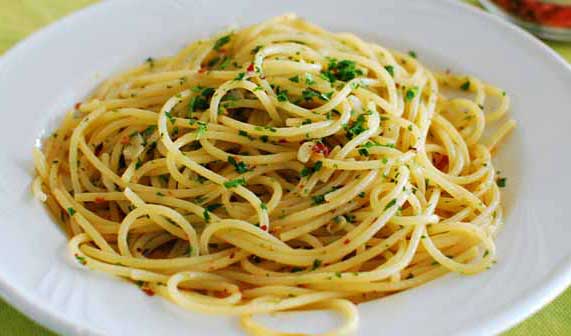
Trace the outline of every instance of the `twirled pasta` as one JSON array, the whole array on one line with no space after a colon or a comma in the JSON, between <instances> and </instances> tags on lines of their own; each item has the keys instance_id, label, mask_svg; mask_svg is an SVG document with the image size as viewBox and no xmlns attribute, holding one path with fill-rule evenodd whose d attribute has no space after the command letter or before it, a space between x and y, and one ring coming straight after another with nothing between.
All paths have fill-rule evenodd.
<instances>
[{"instance_id":1,"label":"twirled pasta","mask_svg":"<svg viewBox=\"0 0 571 336\"><path fill-rule=\"evenodd\" d=\"M496 173L491 160L494 148L515 125L513 119L503 123L494 136L482 142L485 127L504 118L510 101L504 92L473 77L431 73L419 63L414 53L404 54L361 40L350 33L333 34L289 14L239 30L226 32L211 39L196 41L171 58L148 59L144 64L106 81L85 101L67 114L58 130L33 152L37 171L32 190L61 221L71 238L69 246L78 261L87 267L131 279L149 294L157 293L183 307L202 312L242 316L242 324L250 333L263 335L273 332L250 319L253 314L300 309L334 309L346 316L346 323L331 334L347 334L357 327L356 303L418 286L450 271L465 274L477 273L491 266L495 258L494 236L503 219Z\"/></svg>"}]
</instances>

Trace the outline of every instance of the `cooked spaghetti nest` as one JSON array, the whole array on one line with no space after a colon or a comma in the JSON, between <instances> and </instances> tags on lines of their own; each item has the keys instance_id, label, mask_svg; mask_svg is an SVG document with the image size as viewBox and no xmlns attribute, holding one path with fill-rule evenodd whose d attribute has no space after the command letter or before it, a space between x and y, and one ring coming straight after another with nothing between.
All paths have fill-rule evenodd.
<instances>
[{"instance_id":1,"label":"cooked spaghetti nest","mask_svg":"<svg viewBox=\"0 0 571 336\"><path fill-rule=\"evenodd\" d=\"M355 304L421 285L448 272L474 274L489 268L495 261L494 237L502 221L499 187L505 184L494 169L491 156L501 139L516 125L513 120L505 121L510 99L503 91L474 77L431 72L416 59L415 52L402 53L362 40L349 33L330 33L293 15L285 15L239 30L229 30L210 39L195 41L174 56L157 59L149 58L141 65L105 81L85 102L78 104L65 117L60 127L33 152L37 173L32 190L69 232L71 253L88 268L120 276L138 284L149 295L158 294L187 309L208 313L240 315L243 326L252 334L275 333L251 319L254 314L304 309L334 309L344 315L346 322L330 334L346 334L356 330L358 318ZM484 140L484 131L495 123L495 130Z\"/></svg>"}]
</instances>

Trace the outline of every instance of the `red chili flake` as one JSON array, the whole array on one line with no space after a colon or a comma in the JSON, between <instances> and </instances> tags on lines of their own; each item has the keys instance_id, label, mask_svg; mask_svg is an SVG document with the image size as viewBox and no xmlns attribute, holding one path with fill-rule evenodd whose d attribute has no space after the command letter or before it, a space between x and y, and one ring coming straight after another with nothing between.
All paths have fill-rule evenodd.
<instances>
[{"instance_id":1,"label":"red chili flake","mask_svg":"<svg viewBox=\"0 0 571 336\"><path fill-rule=\"evenodd\" d=\"M249 72L253 72L254 70L254 64L252 63L247 67L247 71Z\"/></svg>"},{"instance_id":2,"label":"red chili flake","mask_svg":"<svg viewBox=\"0 0 571 336\"><path fill-rule=\"evenodd\" d=\"M230 259L233 259L235 256L235 252L232 252L229 256Z\"/></svg>"},{"instance_id":3,"label":"red chili flake","mask_svg":"<svg viewBox=\"0 0 571 336\"><path fill-rule=\"evenodd\" d=\"M442 170L448 165L449 161L448 157L447 155L443 155L439 153L434 153L433 156L433 163L436 168L440 170Z\"/></svg>"},{"instance_id":4,"label":"red chili flake","mask_svg":"<svg viewBox=\"0 0 571 336\"><path fill-rule=\"evenodd\" d=\"M208 70L205 68L201 68L198 70L198 74L199 72L201 74L206 72Z\"/></svg>"},{"instance_id":5,"label":"red chili flake","mask_svg":"<svg viewBox=\"0 0 571 336\"><path fill-rule=\"evenodd\" d=\"M266 225L262 225L260 228L264 231L268 231L266 230L268 229Z\"/></svg>"},{"instance_id":6,"label":"red chili flake","mask_svg":"<svg viewBox=\"0 0 571 336\"><path fill-rule=\"evenodd\" d=\"M285 139L280 139L278 142L282 144L288 143L287 142L287 140Z\"/></svg>"},{"instance_id":7,"label":"red chili flake","mask_svg":"<svg viewBox=\"0 0 571 336\"><path fill-rule=\"evenodd\" d=\"M142 290L146 295L150 296L154 296L155 294L155 293L152 289L148 288L142 288Z\"/></svg>"},{"instance_id":8,"label":"red chili flake","mask_svg":"<svg viewBox=\"0 0 571 336\"><path fill-rule=\"evenodd\" d=\"M86 265L87 262L86 261L85 257L81 256L78 254L74 254L75 257L78 262L82 265Z\"/></svg>"},{"instance_id":9,"label":"red chili flake","mask_svg":"<svg viewBox=\"0 0 571 336\"><path fill-rule=\"evenodd\" d=\"M95 203L97 204L101 204L106 202L105 198L101 197L96 197L95 199Z\"/></svg>"},{"instance_id":10,"label":"red chili flake","mask_svg":"<svg viewBox=\"0 0 571 336\"><path fill-rule=\"evenodd\" d=\"M120 142L122 144L129 144L130 140L128 136L126 136L122 138Z\"/></svg>"},{"instance_id":11,"label":"red chili flake","mask_svg":"<svg viewBox=\"0 0 571 336\"><path fill-rule=\"evenodd\" d=\"M214 295L215 297L220 298L224 298L228 296L230 294L226 288L221 292L215 292Z\"/></svg>"},{"instance_id":12,"label":"red chili flake","mask_svg":"<svg viewBox=\"0 0 571 336\"><path fill-rule=\"evenodd\" d=\"M343 243L346 245L350 243L350 239L345 239Z\"/></svg>"},{"instance_id":13,"label":"red chili flake","mask_svg":"<svg viewBox=\"0 0 571 336\"><path fill-rule=\"evenodd\" d=\"M79 110L82 104L81 102L77 102L74 107L75 107L76 110Z\"/></svg>"},{"instance_id":14,"label":"red chili flake","mask_svg":"<svg viewBox=\"0 0 571 336\"><path fill-rule=\"evenodd\" d=\"M312 151L316 153L321 154L325 156L328 156L330 152L330 151L329 147L324 144L320 142L315 144L312 147Z\"/></svg>"}]
</instances>

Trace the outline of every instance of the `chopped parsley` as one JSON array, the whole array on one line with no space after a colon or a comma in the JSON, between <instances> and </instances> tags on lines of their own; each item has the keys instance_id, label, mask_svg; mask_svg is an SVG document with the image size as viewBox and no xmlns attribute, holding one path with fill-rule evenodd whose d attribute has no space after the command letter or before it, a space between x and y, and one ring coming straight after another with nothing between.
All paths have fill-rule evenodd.
<instances>
[{"instance_id":1,"label":"chopped parsley","mask_svg":"<svg viewBox=\"0 0 571 336\"><path fill-rule=\"evenodd\" d=\"M220 60L220 57L215 57L213 58L209 61L208 61L207 65L208 67L212 67L217 64Z\"/></svg>"},{"instance_id":2,"label":"chopped parsley","mask_svg":"<svg viewBox=\"0 0 571 336\"><path fill-rule=\"evenodd\" d=\"M315 270L321 266L322 262L321 260L317 259L315 259L313 263L312 270Z\"/></svg>"},{"instance_id":3,"label":"chopped parsley","mask_svg":"<svg viewBox=\"0 0 571 336\"><path fill-rule=\"evenodd\" d=\"M246 74L245 72L240 72L234 79L234 80L238 80L239 81L244 79Z\"/></svg>"},{"instance_id":4,"label":"chopped parsley","mask_svg":"<svg viewBox=\"0 0 571 336\"><path fill-rule=\"evenodd\" d=\"M255 139L246 132L247 131L239 130L238 134L241 136L245 137L251 140Z\"/></svg>"},{"instance_id":5,"label":"chopped parsley","mask_svg":"<svg viewBox=\"0 0 571 336\"><path fill-rule=\"evenodd\" d=\"M340 186L335 186L330 190L325 193L320 195L312 196L312 203L313 205L317 205L325 203L325 196L330 193L340 188Z\"/></svg>"},{"instance_id":6,"label":"chopped parsley","mask_svg":"<svg viewBox=\"0 0 571 336\"><path fill-rule=\"evenodd\" d=\"M212 88L206 88L202 89L199 90L201 90L200 95L198 95L192 98L189 102L188 107L188 111L191 113L200 110L206 110L209 106L209 101L215 90Z\"/></svg>"},{"instance_id":7,"label":"chopped parsley","mask_svg":"<svg viewBox=\"0 0 571 336\"><path fill-rule=\"evenodd\" d=\"M211 217L209 213L223 206L221 205L223 204L215 203L207 206L206 207L203 213L203 216L206 222L209 222Z\"/></svg>"},{"instance_id":8,"label":"chopped parsley","mask_svg":"<svg viewBox=\"0 0 571 336\"><path fill-rule=\"evenodd\" d=\"M224 56L221 63L220 62L219 68L223 70L227 68L230 64L231 60L231 58L227 56Z\"/></svg>"},{"instance_id":9,"label":"chopped parsley","mask_svg":"<svg viewBox=\"0 0 571 336\"><path fill-rule=\"evenodd\" d=\"M70 207L68 209L67 207L67 211L71 217L72 216L76 213L76 210L74 208Z\"/></svg>"},{"instance_id":10,"label":"chopped parsley","mask_svg":"<svg viewBox=\"0 0 571 336\"><path fill-rule=\"evenodd\" d=\"M393 77L394 77L394 66L390 65L388 65L384 67L387 72Z\"/></svg>"},{"instance_id":11,"label":"chopped parsley","mask_svg":"<svg viewBox=\"0 0 571 336\"><path fill-rule=\"evenodd\" d=\"M170 111L169 112L165 112L165 114L171 123L174 124L176 120L175 117L173 117Z\"/></svg>"},{"instance_id":12,"label":"chopped parsley","mask_svg":"<svg viewBox=\"0 0 571 336\"><path fill-rule=\"evenodd\" d=\"M260 131L265 130L267 130L274 133L277 132L277 129L273 127L269 126L256 126L255 129L256 130Z\"/></svg>"},{"instance_id":13,"label":"chopped parsley","mask_svg":"<svg viewBox=\"0 0 571 336\"><path fill-rule=\"evenodd\" d=\"M334 91L331 91L327 93L322 93L320 96L321 99L328 101L330 100L334 93Z\"/></svg>"},{"instance_id":14,"label":"chopped parsley","mask_svg":"<svg viewBox=\"0 0 571 336\"><path fill-rule=\"evenodd\" d=\"M304 167L301 172L300 175L303 177L308 177L312 175L321 169L323 164L322 161L318 161L311 167Z\"/></svg>"},{"instance_id":15,"label":"chopped parsley","mask_svg":"<svg viewBox=\"0 0 571 336\"><path fill-rule=\"evenodd\" d=\"M497 183L498 187L503 188L507 186L507 178L503 177L505 178L498 178L496 181L496 185Z\"/></svg>"},{"instance_id":16,"label":"chopped parsley","mask_svg":"<svg viewBox=\"0 0 571 336\"><path fill-rule=\"evenodd\" d=\"M239 178L232 180L227 181L223 183L224 187L228 189L235 188L239 186L247 185L246 184L246 180L242 177L243 178Z\"/></svg>"},{"instance_id":17,"label":"chopped parsley","mask_svg":"<svg viewBox=\"0 0 571 336\"><path fill-rule=\"evenodd\" d=\"M319 205L325 203L325 194L321 194L321 195L312 196L312 205Z\"/></svg>"},{"instance_id":18,"label":"chopped parsley","mask_svg":"<svg viewBox=\"0 0 571 336\"><path fill-rule=\"evenodd\" d=\"M302 91L302 95L304 99L304 100L309 101L313 99L314 97L319 98L325 101L329 101L331 98L334 92L332 91L328 93L322 93L312 88L307 88Z\"/></svg>"},{"instance_id":19,"label":"chopped parsley","mask_svg":"<svg viewBox=\"0 0 571 336\"><path fill-rule=\"evenodd\" d=\"M138 158L134 167L136 171L137 170L143 165L141 164L143 164L141 160L139 159Z\"/></svg>"},{"instance_id":20,"label":"chopped parsley","mask_svg":"<svg viewBox=\"0 0 571 336\"><path fill-rule=\"evenodd\" d=\"M262 202L261 204L260 202L260 207L262 210L266 210L266 211L268 210L267 205L266 203Z\"/></svg>"},{"instance_id":21,"label":"chopped parsley","mask_svg":"<svg viewBox=\"0 0 571 336\"><path fill-rule=\"evenodd\" d=\"M365 148L360 148L358 151L358 153L362 156L369 156L369 153L367 149Z\"/></svg>"},{"instance_id":22,"label":"chopped parsley","mask_svg":"<svg viewBox=\"0 0 571 336\"><path fill-rule=\"evenodd\" d=\"M384 209L384 211L385 211L389 209L395 205L397 200L396 199L392 199L392 200L388 202Z\"/></svg>"},{"instance_id":23,"label":"chopped parsley","mask_svg":"<svg viewBox=\"0 0 571 336\"><path fill-rule=\"evenodd\" d=\"M251 50L252 55L253 54L255 54L264 46L262 45L257 45L256 47Z\"/></svg>"},{"instance_id":24,"label":"chopped parsley","mask_svg":"<svg viewBox=\"0 0 571 336\"><path fill-rule=\"evenodd\" d=\"M467 81L463 83L460 87L460 89L464 91L468 91L470 88L470 82L468 79Z\"/></svg>"},{"instance_id":25,"label":"chopped parsley","mask_svg":"<svg viewBox=\"0 0 571 336\"><path fill-rule=\"evenodd\" d=\"M299 77L297 74L296 76L291 77L290 76L289 81L296 83L299 83Z\"/></svg>"},{"instance_id":26,"label":"chopped parsley","mask_svg":"<svg viewBox=\"0 0 571 336\"><path fill-rule=\"evenodd\" d=\"M227 160L228 162L229 163L234 166L236 172L240 173L241 174L245 173L249 170L247 166L244 162L240 161L237 161L234 157L230 156L229 156Z\"/></svg>"},{"instance_id":27,"label":"chopped parsley","mask_svg":"<svg viewBox=\"0 0 571 336\"><path fill-rule=\"evenodd\" d=\"M338 61L333 58L329 58L328 69L321 72L323 78L333 83L337 80L344 81L349 81L359 76L363 75L363 71L356 67L356 62L350 60L346 60Z\"/></svg>"},{"instance_id":28,"label":"chopped parsley","mask_svg":"<svg viewBox=\"0 0 571 336\"><path fill-rule=\"evenodd\" d=\"M280 102L284 102L289 100L288 93L287 95L287 90L281 90L278 86L276 89L277 100Z\"/></svg>"},{"instance_id":29,"label":"chopped parsley","mask_svg":"<svg viewBox=\"0 0 571 336\"><path fill-rule=\"evenodd\" d=\"M151 69L154 68L155 64L155 60L151 57L149 57L144 61L149 64L149 66Z\"/></svg>"},{"instance_id":30,"label":"chopped parsley","mask_svg":"<svg viewBox=\"0 0 571 336\"><path fill-rule=\"evenodd\" d=\"M412 57L416 59L417 58L417 54L416 52L411 50L411 51L408 52L408 54Z\"/></svg>"},{"instance_id":31,"label":"chopped parsley","mask_svg":"<svg viewBox=\"0 0 571 336\"><path fill-rule=\"evenodd\" d=\"M146 129L141 132L141 135L145 137L151 136L157 128L157 126L155 125L151 125L146 128Z\"/></svg>"},{"instance_id":32,"label":"chopped parsley","mask_svg":"<svg viewBox=\"0 0 571 336\"><path fill-rule=\"evenodd\" d=\"M203 122L199 121L198 124L198 129L196 139L198 139L203 135L206 133L207 129L207 124Z\"/></svg>"},{"instance_id":33,"label":"chopped parsley","mask_svg":"<svg viewBox=\"0 0 571 336\"><path fill-rule=\"evenodd\" d=\"M231 34L228 34L218 39L215 43L213 48L217 51L221 51L219 50L225 45L230 42L231 36Z\"/></svg>"},{"instance_id":34,"label":"chopped parsley","mask_svg":"<svg viewBox=\"0 0 571 336\"><path fill-rule=\"evenodd\" d=\"M77 254L74 255L77 261L82 265L86 265L87 261L86 261L85 257L81 256Z\"/></svg>"},{"instance_id":35,"label":"chopped parsley","mask_svg":"<svg viewBox=\"0 0 571 336\"><path fill-rule=\"evenodd\" d=\"M366 129L364 125L365 121L365 117L361 114L351 126L345 126L346 136L349 140L361 133L365 131Z\"/></svg>"},{"instance_id":36,"label":"chopped parsley","mask_svg":"<svg viewBox=\"0 0 571 336\"><path fill-rule=\"evenodd\" d=\"M415 86L416 87L408 88L405 94L405 100L409 102L413 100L418 93L419 89L419 88Z\"/></svg>"},{"instance_id":37,"label":"chopped parsley","mask_svg":"<svg viewBox=\"0 0 571 336\"><path fill-rule=\"evenodd\" d=\"M368 141L360 146L362 148L367 148L367 149L372 147L379 146L391 147L394 148L395 146L391 144L387 145L385 145L381 144L376 141L372 140L374 141Z\"/></svg>"}]
</instances>

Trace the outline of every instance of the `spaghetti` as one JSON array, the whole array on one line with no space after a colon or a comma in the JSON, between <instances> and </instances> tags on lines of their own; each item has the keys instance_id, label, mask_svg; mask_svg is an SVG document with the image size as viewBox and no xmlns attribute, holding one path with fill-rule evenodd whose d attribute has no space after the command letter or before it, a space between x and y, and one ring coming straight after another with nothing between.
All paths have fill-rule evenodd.
<instances>
[{"instance_id":1,"label":"spaghetti","mask_svg":"<svg viewBox=\"0 0 571 336\"><path fill-rule=\"evenodd\" d=\"M516 126L513 120L500 123L495 134L482 141L484 130L505 117L510 102L504 91L472 77L430 72L417 61L415 53L399 53L362 40L349 33L333 34L289 14L249 27L190 44L175 56L148 60L141 65L106 81L85 101L68 113L59 127L33 154L37 172L32 190L69 232L71 253L86 267L123 277L137 283L148 295L158 294L183 307L200 312L239 315L248 333L264 335L275 333L251 319L254 314L303 309L334 309L343 315L347 322L330 334L347 334L357 329L358 317L355 304L421 285L450 271L469 275L489 268L495 260L494 237L502 221L499 187L506 181L498 178L491 159L498 142Z\"/></svg>"}]
</instances>

